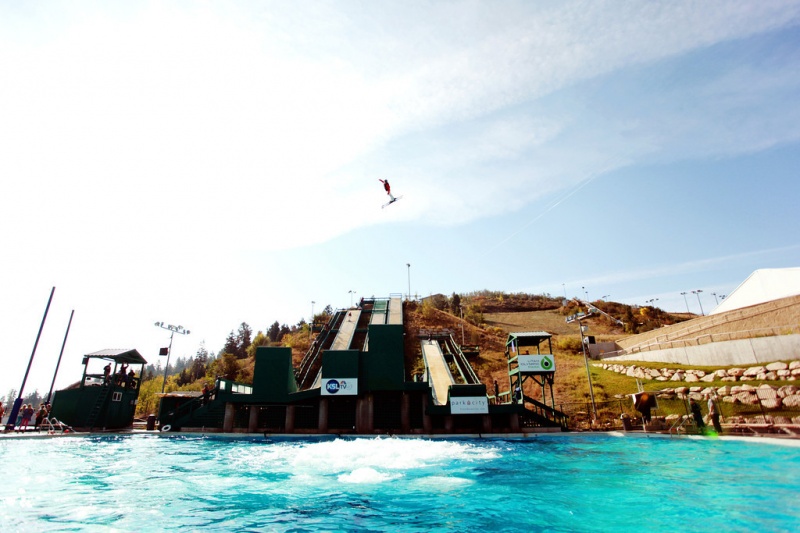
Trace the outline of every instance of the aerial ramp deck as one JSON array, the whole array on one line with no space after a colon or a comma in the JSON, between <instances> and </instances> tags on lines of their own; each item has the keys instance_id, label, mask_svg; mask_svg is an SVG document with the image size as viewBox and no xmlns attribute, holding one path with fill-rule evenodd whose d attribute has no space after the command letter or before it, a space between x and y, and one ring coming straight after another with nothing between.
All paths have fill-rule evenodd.
<instances>
[{"instance_id":1,"label":"aerial ramp deck","mask_svg":"<svg viewBox=\"0 0 800 533\"><path fill-rule=\"evenodd\" d=\"M353 309L349 310L339 326L339 330L333 343L330 348L330 350L346 350L350 348L361 313L361 309Z\"/></svg>"},{"instance_id":2,"label":"aerial ramp deck","mask_svg":"<svg viewBox=\"0 0 800 533\"><path fill-rule=\"evenodd\" d=\"M434 340L422 340L421 342L423 357L428 372L427 380L433 390L434 403L437 405L445 405L448 400L449 387L454 383L453 377L447 364L438 341Z\"/></svg>"},{"instance_id":3,"label":"aerial ramp deck","mask_svg":"<svg viewBox=\"0 0 800 533\"><path fill-rule=\"evenodd\" d=\"M390 298L389 304L388 317L387 323L399 325L403 323L402 306L402 301L400 297Z\"/></svg>"},{"instance_id":4,"label":"aerial ramp deck","mask_svg":"<svg viewBox=\"0 0 800 533\"><path fill-rule=\"evenodd\" d=\"M402 301L400 297L387 299L374 300L372 310L372 314L370 318L370 325L381 324L403 325L402 305Z\"/></svg>"},{"instance_id":5,"label":"aerial ramp deck","mask_svg":"<svg viewBox=\"0 0 800 533\"><path fill-rule=\"evenodd\" d=\"M374 300L372 308L372 313L370 319L370 324L374 325L377 324L385 324L387 319L388 307L388 300Z\"/></svg>"}]
</instances>

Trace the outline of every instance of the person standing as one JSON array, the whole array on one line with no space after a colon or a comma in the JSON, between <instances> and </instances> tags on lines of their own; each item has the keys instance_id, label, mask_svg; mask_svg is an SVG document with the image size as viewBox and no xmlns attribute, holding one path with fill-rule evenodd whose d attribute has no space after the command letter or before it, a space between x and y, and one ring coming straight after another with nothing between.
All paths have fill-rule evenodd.
<instances>
[{"instance_id":1,"label":"person standing","mask_svg":"<svg viewBox=\"0 0 800 533\"><path fill-rule=\"evenodd\" d=\"M723 432L720 422L720 414L717 408L716 402L713 396L709 396L708 403L709 416L711 420L715 430L718 434Z\"/></svg>"},{"instance_id":2,"label":"person standing","mask_svg":"<svg viewBox=\"0 0 800 533\"><path fill-rule=\"evenodd\" d=\"M43 402L36 413L34 423L34 429L38 432L40 429L41 424L47 416L47 408Z\"/></svg>"},{"instance_id":3,"label":"person standing","mask_svg":"<svg viewBox=\"0 0 800 533\"><path fill-rule=\"evenodd\" d=\"M500 403L499 392L499 386L497 380L494 380L494 390L495 400L495 404L499 404Z\"/></svg>"},{"instance_id":4,"label":"person standing","mask_svg":"<svg viewBox=\"0 0 800 533\"><path fill-rule=\"evenodd\" d=\"M693 397L690 401L690 409L695 422L697 427L700 432L703 432L705 427L700 406L696 402Z\"/></svg>"},{"instance_id":5,"label":"person standing","mask_svg":"<svg viewBox=\"0 0 800 533\"><path fill-rule=\"evenodd\" d=\"M17 432L23 432L27 430L28 426L33 415L34 411L32 404L25 404L21 410L22 416Z\"/></svg>"},{"instance_id":6,"label":"person standing","mask_svg":"<svg viewBox=\"0 0 800 533\"><path fill-rule=\"evenodd\" d=\"M2 425L2 419L4 415L5 409L3 406L2 402L0 400L0 425Z\"/></svg>"}]
</instances>

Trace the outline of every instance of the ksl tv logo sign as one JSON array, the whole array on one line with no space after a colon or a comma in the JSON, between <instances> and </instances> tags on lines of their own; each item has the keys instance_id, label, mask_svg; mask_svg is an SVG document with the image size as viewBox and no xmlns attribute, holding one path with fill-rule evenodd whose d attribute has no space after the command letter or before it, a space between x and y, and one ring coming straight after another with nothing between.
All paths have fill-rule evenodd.
<instances>
[{"instance_id":1,"label":"ksl tv logo sign","mask_svg":"<svg viewBox=\"0 0 800 533\"><path fill-rule=\"evenodd\" d=\"M522 372L555 372L555 361L552 355L518 355L519 370Z\"/></svg>"},{"instance_id":2,"label":"ksl tv logo sign","mask_svg":"<svg viewBox=\"0 0 800 533\"><path fill-rule=\"evenodd\" d=\"M322 390L322 395L357 395L358 388L357 383L357 378L344 379L332 378L323 379Z\"/></svg>"}]
</instances>

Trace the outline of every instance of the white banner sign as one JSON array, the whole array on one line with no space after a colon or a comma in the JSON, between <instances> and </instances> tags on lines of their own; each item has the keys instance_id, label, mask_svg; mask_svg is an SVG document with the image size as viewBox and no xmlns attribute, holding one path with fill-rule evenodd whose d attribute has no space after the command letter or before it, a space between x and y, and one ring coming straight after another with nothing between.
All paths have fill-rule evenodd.
<instances>
[{"instance_id":1,"label":"white banner sign","mask_svg":"<svg viewBox=\"0 0 800 533\"><path fill-rule=\"evenodd\" d=\"M488 399L485 397L450 397L451 413L454 414L488 414Z\"/></svg>"},{"instance_id":2,"label":"white banner sign","mask_svg":"<svg viewBox=\"0 0 800 533\"><path fill-rule=\"evenodd\" d=\"M555 372L555 363L553 355L520 355L518 358L519 370L522 372Z\"/></svg>"},{"instance_id":3,"label":"white banner sign","mask_svg":"<svg viewBox=\"0 0 800 533\"><path fill-rule=\"evenodd\" d=\"M322 380L322 385L321 394L327 396L331 396L335 395L339 396L346 395L357 395L358 391L357 378L336 379L332 378L326 378Z\"/></svg>"}]
</instances>

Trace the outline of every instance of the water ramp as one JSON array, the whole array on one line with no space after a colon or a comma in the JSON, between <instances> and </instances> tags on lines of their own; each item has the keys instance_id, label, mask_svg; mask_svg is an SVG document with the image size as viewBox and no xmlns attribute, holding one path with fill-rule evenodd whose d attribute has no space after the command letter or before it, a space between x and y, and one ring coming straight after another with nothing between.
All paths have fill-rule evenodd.
<instances>
[{"instance_id":1,"label":"water ramp","mask_svg":"<svg viewBox=\"0 0 800 533\"><path fill-rule=\"evenodd\" d=\"M349 310L339 326L339 330L333 343L329 350L346 350L350 348L352 341L361 312L359 308Z\"/></svg>"},{"instance_id":2,"label":"water ramp","mask_svg":"<svg viewBox=\"0 0 800 533\"><path fill-rule=\"evenodd\" d=\"M372 313L370 320L370 324L386 324L387 317L388 305L389 301L384 299L385 300L375 300L373 304Z\"/></svg>"},{"instance_id":3,"label":"water ramp","mask_svg":"<svg viewBox=\"0 0 800 533\"><path fill-rule=\"evenodd\" d=\"M437 405L443 405L447 403L448 397L449 386L454 383L450 370L445 360L438 341L432 340L423 340L421 343L423 356L428 373L428 382L433 390L434 403Z\"/></svg>"}]
</instances>

